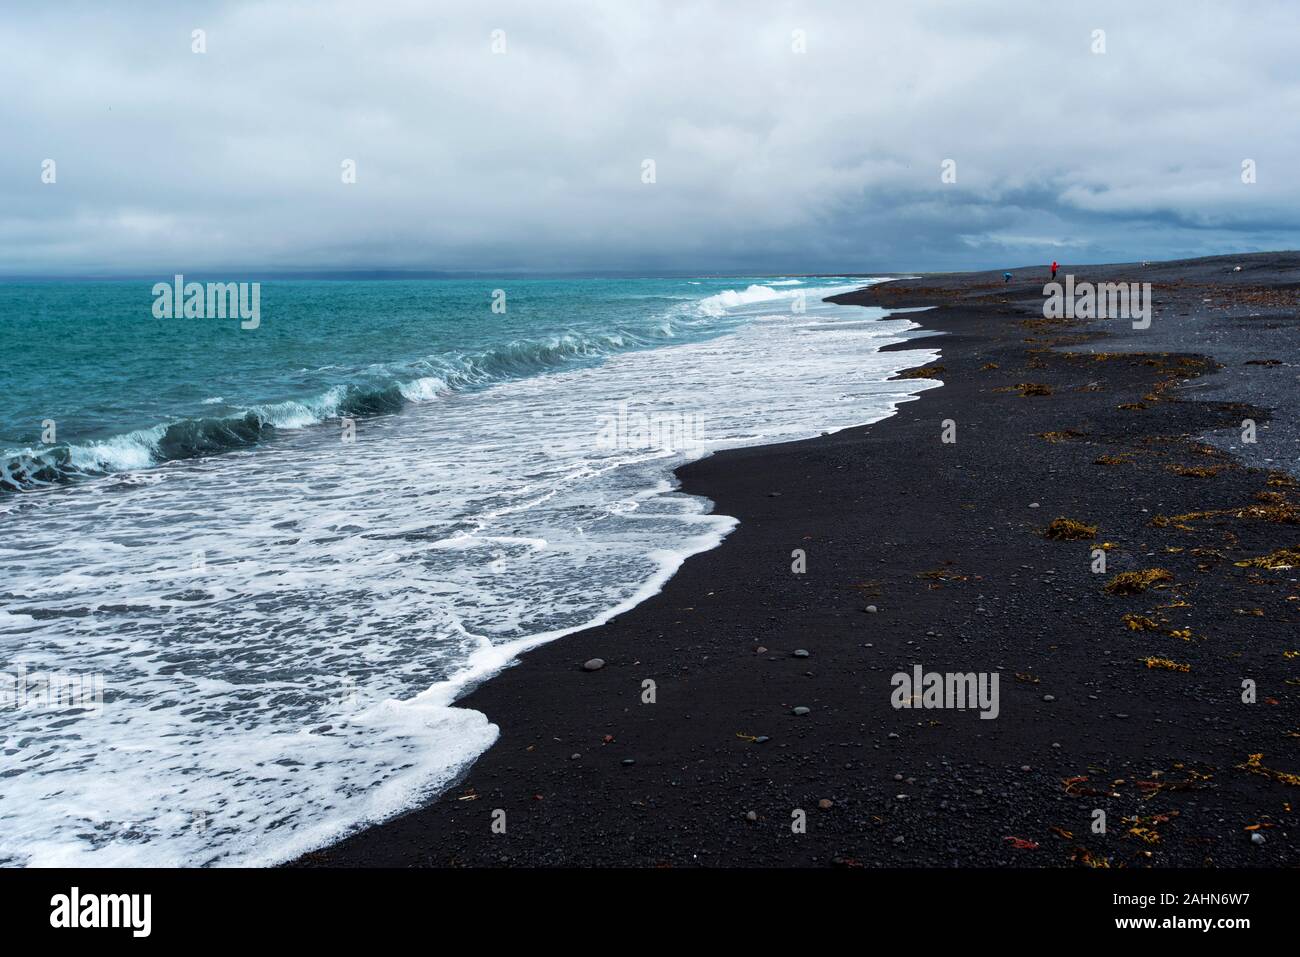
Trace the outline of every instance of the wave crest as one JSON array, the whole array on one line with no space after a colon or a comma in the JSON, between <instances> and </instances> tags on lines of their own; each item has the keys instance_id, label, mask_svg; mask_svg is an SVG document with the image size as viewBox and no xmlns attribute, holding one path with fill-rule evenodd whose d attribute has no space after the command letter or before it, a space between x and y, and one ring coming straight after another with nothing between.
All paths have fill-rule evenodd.
<instances>
[{"instance_id":1,"label":"wave crest","mask_svg":"<svg viewBox=\"0 0 1300 957\"><path fill-rule=\"evenodd\" d=\"M451 357L431 357L388 370L368 370L354 381L333 386L316 396L253 406L221 417L191 417L95 441L0 452L0 493L31 490L119 472L148 468L170 461L191 459L254 446L272 438L279 429L301 429L342 417L360 418L397 412L408 403L428 402L455 393L555 370L569 364L650 346L676 336L679 324L672 317L658 319L639 331L620 329L600 334L566 333L533 340L514 340L485 351ZM698 302L696 306L705 317L718 314Z\"/></svg>"}]
</instances>

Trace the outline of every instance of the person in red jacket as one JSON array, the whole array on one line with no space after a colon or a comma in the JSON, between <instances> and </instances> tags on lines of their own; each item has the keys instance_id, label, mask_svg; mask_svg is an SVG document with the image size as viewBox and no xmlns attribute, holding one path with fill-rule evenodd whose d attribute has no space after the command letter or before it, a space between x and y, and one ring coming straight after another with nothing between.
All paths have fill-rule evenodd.
<instances>
[{"instance_id":1,"label":"person in red jacket","mask_svg":"<svg viewBox=\"0 0 1300 957\"><path fill-rule=\"evenodd\" d=\"M1052 279L1055 279L1058 269L1058 263L1054 260L1051 264L1051 275Z\"/></svg>"}]
</instances>

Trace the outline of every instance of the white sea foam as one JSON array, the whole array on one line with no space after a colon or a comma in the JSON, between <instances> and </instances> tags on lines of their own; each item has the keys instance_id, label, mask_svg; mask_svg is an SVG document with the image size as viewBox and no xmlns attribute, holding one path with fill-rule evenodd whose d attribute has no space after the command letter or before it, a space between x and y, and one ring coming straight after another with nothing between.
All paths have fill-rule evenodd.
<instances>
[{"instance_id":1,"label":"white sea foam","mask_svg":"<svg viewBox=\"0 0 1300 957\"><path fill-rule=\"evenodd\" d=\"M886 381L895 370L933 360L937 352L878 353L915 325L904 317L865 323L863 309L822 304L826 289L808 289L806 314L790 311L791 292L755 286L704 300L700 310L724 309L754 320L719 338L612 356L599 365L518 379L442 402L440 379L416 387L405 411L360 421L354 446L307 426L343 401L338 393L311 407L269 406L263 411L288 430L264 449L171 464L125 492L92 482L23 499L38 515L8 516L0 547L9 598L0 616L0 671L102 673L106 687L102 715L7 712L5 800L0 803L0 864L272 864L429 797L496 739L491 717L452 705L465 689L512 662L520 651L620 613L657 591L687 556L717 544L735 523L674 488L669 473L687 455L599 438L621 406L646 416L700 414L705 434L691 456L734 445L788 440L882 418L926 383Z\"/></svg>"},{"instance_id":2,"label":"white sea foam","mask_svg":"<svg viewBox=\"0 0 1300 957\"><path fill-rule=\"evenodd\" d=\"M71 463L78 468L90 472L109 471L119 471L147 468L158 461L158 443L165 431L166 426L160 425L149 429L141 430L99 441L71 447L69 453Z\"/></svg>"},{"instance_id":3,"label":"white sea foam","mask_svg":"<svg viewBox=\"0 0 1300 957\"><path fill-rule=\"evenodd\" d=\"M741 291L727 290L702 299L699 307L708 314L720 315L727 311L757 303L764 303L785 298L792 298L792 294L780 292L768 285L753 284Z\"/></svg>"},{"instance_id":4,"label":"white sea foam","mask_svg":"<svg viewBox=\"0 0 1300 957\"><path fill-rule=\"evenodd\" d=\"M408 401L417 402L431 401L446 394L450 389L445 379L430 376L420 378L410 382L404 383L400 386L401 393Z\"/></svg>"}]
</instances>

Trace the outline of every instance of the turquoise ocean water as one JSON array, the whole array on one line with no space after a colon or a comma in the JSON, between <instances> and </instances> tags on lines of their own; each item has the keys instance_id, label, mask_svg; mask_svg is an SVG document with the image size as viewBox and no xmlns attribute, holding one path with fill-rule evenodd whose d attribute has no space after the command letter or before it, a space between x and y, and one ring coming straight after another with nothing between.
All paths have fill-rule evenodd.
<instances>
[{"instance_id":1,"label":"turquoise ocean water","mask_svg":"<svg viewBox=\"0 0 1300 957\"><path fill-rule=\"evenodd\" d=\"M258 328L242 329L239 319L155 318L151 282L0 283L0 773L0 864L249 865L281 861L432 796L496 739L493 717L453 706L456 698L530 647L611 617L657 591L686 557L718 544L735 523L674 486L673 467L719 448L799 438L880 419L932 382L889 380L894 372L937 355L924 339L913 352L879 352L917 329L910 316L824 303L824 295L862 285L864 280L749 277L739 279L266 281L261 286ZM51 690L94 690L65 701ZM504 312L492 311L495 290L504 291Z\"/></svg>"}]
</instances>

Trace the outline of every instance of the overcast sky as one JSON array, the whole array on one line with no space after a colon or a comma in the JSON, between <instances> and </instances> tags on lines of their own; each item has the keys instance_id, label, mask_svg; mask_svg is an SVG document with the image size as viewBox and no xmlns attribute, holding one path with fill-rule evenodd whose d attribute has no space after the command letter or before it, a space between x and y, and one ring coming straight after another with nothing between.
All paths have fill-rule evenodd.
<instances>
[{"instance_id":1,"label":"overcast sky","mask_svg":"<svg viewBox=\"0 0 1300 957\"><path fill-rule=\"evenodd\" d=\"M173 271L321 269L752 272L863 271L1125 260L1300 247L1300 65L1300 4L1188 0L1074 4L1042 2L655 2L651 0L465 2L118 3L6 3L0 29L0 274L169 273ZM196 28L206 32L206 53L191 52ZM1241 182L1246 159L1255 161L1257 183ZM944 160L955 160L956 183L942 182ZM356 183L340 181L348 158L356 163ZM41 182L46 159L56 161L54 184ZM506 53L493 53L493 30L504 31ZM655 183L642 182L645 159L655 161Z\"/></svg>"}]
</instances>

